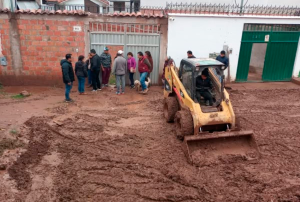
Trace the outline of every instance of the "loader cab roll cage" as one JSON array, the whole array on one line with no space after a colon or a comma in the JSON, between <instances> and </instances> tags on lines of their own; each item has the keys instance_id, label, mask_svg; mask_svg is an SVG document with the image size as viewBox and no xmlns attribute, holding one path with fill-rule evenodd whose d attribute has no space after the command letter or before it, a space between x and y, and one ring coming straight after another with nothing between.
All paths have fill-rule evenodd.
<instances>
[{"instance_id":1,"label":"loader cab roll cage","mask_svg":"<svg viewBox=\"0 0 300 202\"><path fill-rule=\"evenodd\" d=\"M223 99L224 101L224 82L225 78L224 73L225 68L224 64L216 60L212 59L202 59L196 58L194 59L184 59L181 61L178 75L187 92L192 100L195 100L196 96L196 80L198 76L200 76L207 71L207 73L206 73L214 83L219 83L219 85L215 86L216 90L220 93L222 101Z\"/></svg>"}]
</instances>

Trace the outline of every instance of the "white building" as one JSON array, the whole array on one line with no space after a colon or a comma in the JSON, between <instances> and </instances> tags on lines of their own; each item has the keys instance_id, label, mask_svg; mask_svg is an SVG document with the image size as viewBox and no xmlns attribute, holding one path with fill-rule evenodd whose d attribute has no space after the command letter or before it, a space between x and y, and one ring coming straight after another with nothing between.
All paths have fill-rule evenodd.
<instances>
[{"instance_id":1,"label":"white building","mask_svg":"<svg viewBox=\"0 0 300 202\"><path fill-rule=\"evenodd\" d=\"M290 80L292 76L298 76L300 69L300 48L298 43L300 34L300 16L285 16L273 15L275 16L249 15L242 16L236 15L208 14L169 14L168 35L168 49L167 54L175 60L177 66L179 66L181 59L187 57L186 52L192 50L195 56L205 58L209 57L211 53L218 53L227 46L233 52L229 54L230 64L230 77L232 81L250 81L254 80L265 81L286 81Z\"/></svg>"}]
</instances>

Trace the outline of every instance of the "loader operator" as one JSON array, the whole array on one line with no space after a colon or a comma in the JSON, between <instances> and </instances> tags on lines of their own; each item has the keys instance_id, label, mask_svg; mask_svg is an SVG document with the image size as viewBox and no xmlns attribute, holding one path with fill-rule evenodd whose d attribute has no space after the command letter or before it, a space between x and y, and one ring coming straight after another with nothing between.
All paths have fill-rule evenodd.
<instances>
[{"instance_id":1,"label":"loader operator","mask_svg":"<svg viewBox=\"0 0 300 202\"><path fill-rule=\"evenodd\" d=\"M210 79L207 74L206 75L203 71L200 77L199 75L196 79L196 89L197 89L196 93L196 97L199 103L200 103L201 95L204 98L207 106L213 106L213 97L210 91L212 88L212 84Z\"/></svg>"}]
</instances>

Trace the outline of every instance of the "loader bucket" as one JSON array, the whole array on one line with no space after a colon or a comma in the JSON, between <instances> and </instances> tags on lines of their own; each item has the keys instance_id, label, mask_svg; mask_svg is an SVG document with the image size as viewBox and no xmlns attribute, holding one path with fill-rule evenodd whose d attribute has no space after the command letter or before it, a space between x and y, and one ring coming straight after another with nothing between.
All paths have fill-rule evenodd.
<instances>
[{"instance_id":1,"label":"loader bucket","mask_svg":"<svg viewBox=\"0 0 300 202\"><path fill-rule=\"evenodd\" d=\"M192 164L199 166L205 166L222 163L232 163L236 162L240 160L251 160L258 159L260 156L256 142L252 131L233 131L229 132L222 132L202 134L189 136L185 136L183 144L184 150L189 162Z\"/></svg>"}]
</instances>

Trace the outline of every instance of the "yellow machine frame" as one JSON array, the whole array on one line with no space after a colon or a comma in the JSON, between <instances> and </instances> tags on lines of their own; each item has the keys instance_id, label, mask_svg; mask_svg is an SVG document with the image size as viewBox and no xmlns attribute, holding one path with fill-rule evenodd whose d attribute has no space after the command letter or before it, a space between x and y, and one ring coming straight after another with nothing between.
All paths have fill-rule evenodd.
<instances>
[{"instance_id":1,"label":"yellow machine frame","mask_svg":"<svg viewBox=\"0 0 300 202\"><path fill-rule=\"evenodd\" d=\"M222 111L217 112L203 113L199 104L194 102L187 93L185 88L181 82L178 76L177 72L177 68L171 63L170 66L166 67L165 72L165 78L170 86L170 91L164 90L164 97L166 98L172 95L176 94L179 103L182 108L188 108L193 118L194 124L194 134L198 134L202 126L216 125L223 124L229 124L230 128L234 129L236 125L235 120L236 120L232 105L229 96L228 92L224 89L224 100L220 104L222 107ZM220 81L215 83L221 87ZM218 81L218 78L212 78L213 80ZM211 75L215 77L213 73Z\"/></svg>"}]
</instances>

